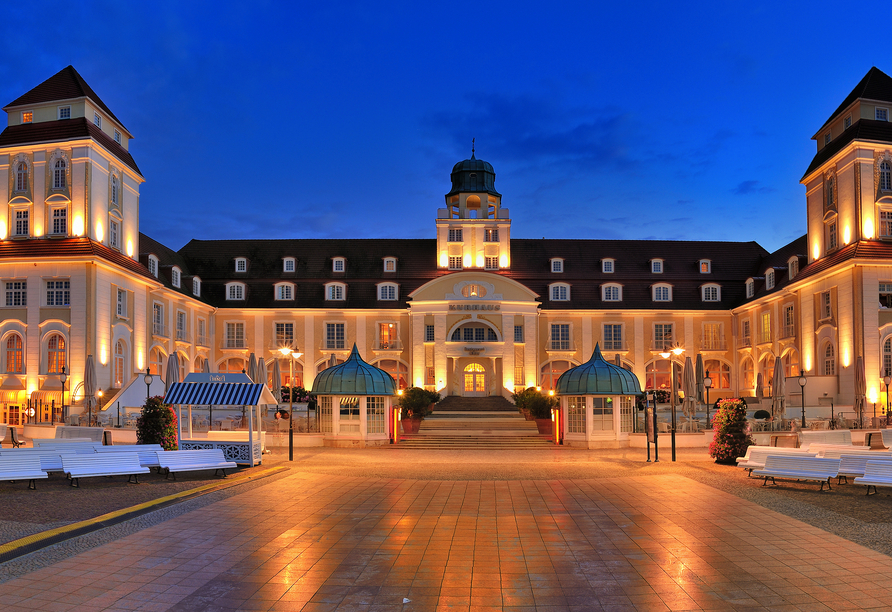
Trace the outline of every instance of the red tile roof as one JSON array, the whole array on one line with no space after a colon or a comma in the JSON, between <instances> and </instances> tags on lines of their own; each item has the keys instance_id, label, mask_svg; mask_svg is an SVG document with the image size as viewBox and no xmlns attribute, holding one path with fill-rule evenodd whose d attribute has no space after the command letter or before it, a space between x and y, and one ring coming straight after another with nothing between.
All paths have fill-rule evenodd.
<instances>
[{"instance_id":1,"label":"red tile roof","mask_svg":"<svg viewBox=\"0 0 892 612\"><path fill-rule=\"evenodd\" d=\"M825 127L836 117L850 106L857 99L865 99L892 102L892 77L887 75L876 67L872 67L868 72L821 127L822 130Z\"/></svg>"},{"instance_id":2,"label":"red tile roof","mask_svg":"<svg viewBox=\"0 0 892 612\"><path fill-rule=\"evenodd\" d=\"M154 280L148 270L141 264L117 251L86 237L57 238L39 238L23 240L15 240L9 239L0 241L0 259L76 258L90 257L103 259L119 266L131 272Z\"/></svg>"}]
</instances>

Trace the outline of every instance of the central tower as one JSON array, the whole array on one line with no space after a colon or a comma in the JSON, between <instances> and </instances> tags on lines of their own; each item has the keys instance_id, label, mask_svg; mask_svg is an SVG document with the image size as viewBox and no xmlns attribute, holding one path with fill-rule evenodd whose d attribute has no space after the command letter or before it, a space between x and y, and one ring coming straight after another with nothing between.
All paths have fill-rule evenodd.
<instances>
[{"instance_id":1,"label":"central tower","mask_svg":"<svg viewBox=\"0 0 892 612\"><path fill-rule=\"evenodd\" d=\"M501 207L501 195L494 188L495 173L491 164L485 161L476 159L473 150L471 158L457 163L451 173L452 188L445 196L446 208L438 209L437 222L437 238L438 268L451 270L480 269L495 271L510 268L510 221L507 209Z\"/></svg>"}]
</instances>

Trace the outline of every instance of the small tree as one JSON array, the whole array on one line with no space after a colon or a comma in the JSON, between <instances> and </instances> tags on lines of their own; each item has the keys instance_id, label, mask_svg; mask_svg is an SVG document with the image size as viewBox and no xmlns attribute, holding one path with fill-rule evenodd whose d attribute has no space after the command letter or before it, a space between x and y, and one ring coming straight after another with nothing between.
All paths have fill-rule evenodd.
<instances>
[{"instance_id":1,"label":"small tree","mask_svg":"<svg viewBox=\"0 0 892 612\"><path fill-rule=\"evenodd\" d=\"M538 419L551 419L551 410L559 405L559 401L553 396L537 392L536 395L532 395L527 401L526 406L533 418Z\"/></svg>"},{"instance_id":2,"label":"small tree","mask_svg":"<svg viewBox=\"0 0 892 612\"><path fill-rule=\"evenodd\" d=\"M436 392L430 391L417 387L412 387L404 390L398 401L401 409L401 418L423 418L431 414L431 405L440 400L440 394Z\"/></svg>"},{"instance_id":3,"label":"small tree","mask_svg":"<svg viewBox=\"0 0 892 612\"><path fill-rule=\"evenodd\" d=\"M714 432L714 439L709 446L710 456L715 458L716 463L733 464L737 458L745 455L747 447L756 443L747 431L747 422L746 417L747 405L742 399L734 398L718 401L718 409L713 420Z\"/></svg>"},{"instance_id":4,"label":"small tree","mask_svg":"<svg viewBox=\"0 0 892 612\"><path fill-rule=\"evenodd\" d=\"M142 409L141 414L137 421L137 443L142 444L160 444L164 450L178 450L177 435L177 415L170 405L164 404L162 396L155 396L147 399L146 403Z\"/></svg>"},{"instance_id":5,"label":"small tree","mask_svg":"<svg viewBox=\"0 0 892 612\"><path fill-rule=\"evenodd\" d=\"M518 393L511 394L514 401L516 406L519 410L529 409L528 403L533 398L542 394L533 387L529 387Z\"/></svg>"}]
</instances>

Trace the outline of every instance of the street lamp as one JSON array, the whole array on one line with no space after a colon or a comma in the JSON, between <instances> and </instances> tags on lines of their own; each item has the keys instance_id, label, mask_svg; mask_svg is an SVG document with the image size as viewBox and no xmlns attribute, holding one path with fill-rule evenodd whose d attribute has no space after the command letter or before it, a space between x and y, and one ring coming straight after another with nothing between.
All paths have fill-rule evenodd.
<instances>
[{"instance_id":1,"label":"street lamp","mask_svg":"<svg viewBox=\"0 0 892 612\"><path fill-rule=\"evenodd\" d=\"M153 377L150 371L150 368L147 368L146 373L143 379L147 387L147 391L146 398L148 400L150 396L150 387L153 381Z\"/></svg>"},{"instance_id":2,"label":"street lamp","mask_svg":"<svg viewBox=\"0 0 892 612\"><path fill-rule=\"evenodd\" d=\"M101 410L101 405L103 394L101 387L97 392L98 398L98 402L97 411ZM93 426L92 413L92 407L90 407L89 422L89 426Z\"/></svg>"},{"instance_id":3,"label":"street lamp","mask_svg":"<svg viewBox=\"0 0 892 612\"><path fill-rule=\"evenodd\" d=\"M889 386L892 381L892 376L890 376L889 371L885 370L885 375L883 379L886 389L886 420L888 426L889 424L890 418L889 409Z\"/></svg>"},{"instance_id":4,"label":"street lamp","mask_svg":"<svg viewBox=\"0 0 892 612\"><path fill-rule=\"evenodd\" d=\"M676 428L677 424L676 405L676 396L677 392L676 379L676 365L674 361L670 361L670 395L671 401L670 405L671 409L671 427L670 434L671 438L672 462L676 461ZM665 359L669 359L671 355L680 356L685 350L681 347L677 346L670 349L665 349L659 354Z\"/></svg>"},{"instance_id":5,"label":"street lamp","mask_svg":"<svg viewBox=\"0 0 892 612\"><path fill-rule=\"evenodd\" d=\"M61 410L61 420L64 424L65 416L65 389L68 376L65 371L65 367L62 365L60 379L63 389L62 405ZM888 402L888 384L887 386L887 404Z\"/></svg>"},{"instance_id":6,"label":"street lamp","mask_svg":"<svg viewBox=\"0 0 892 612\"><path fill-rule=\"evenodd\" d=\"M280 353L289 358L289 461L293 461L293 363L294 359L301 357L303 353L295 352L289 347L283 347L279 349Z\"/></svg>"},{"instance_id":7,"label":"street lamp","mask_svg":"<svg viewBox=\"0 0 892 612\"><path fill-rule=\"evenodd\" d=\"M801 410L801 426L804 431L806 426L805 413L805 402L804 389L807 383L807 380L801 368L800 371L800 375L798 379L798 383L801 388L802 407Z\"/></svg>"},{"instance_id":8,"label":"street lamp","mask_svg":"<svg viewBox=\"0 0 892 612\"><path fill-rule=\"evenodd\" d=\"M711 387L713 382L709 375L708 369L706 372L706 376L703 381L704 386L706 393L706 427L709 428L709 411L710 407L709 396L709 391Z\"/></svg>"}]
</instances>

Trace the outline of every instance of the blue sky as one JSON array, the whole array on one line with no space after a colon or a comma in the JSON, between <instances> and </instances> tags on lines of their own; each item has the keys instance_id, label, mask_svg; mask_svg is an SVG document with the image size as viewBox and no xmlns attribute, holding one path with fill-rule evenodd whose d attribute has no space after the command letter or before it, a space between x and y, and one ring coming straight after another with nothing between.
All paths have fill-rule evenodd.
<instances>
[{"instance_id":1,"label":"blue sky","mask_svg":"<svg viewBox=\"0 0 892 612\"><path fill-rule=\"evenodd\" d=\"M513 237L754 240L772 251L805 233L804 189L798 182L816 149L811 137L873 64L890 74L882 45L837 22L819 3L660 3L521 2L441 3L255 2L70 3L53 8L54 19L34 19L32 4L10 5L0 26L6 60L0 66L0 100L4 105L71 63L135 136L130 148L147 181L141 191L141 230L175 249L193 238L433 238L436 209L443 206L453 164L470 156L471 139L476 137L477 157L493 163L504 205L511 211Z\"/></svg>"}]
</instances>

